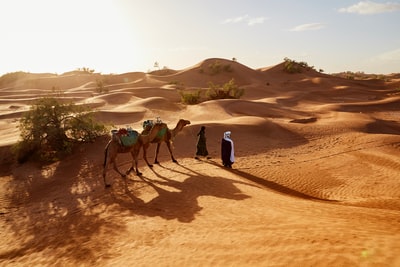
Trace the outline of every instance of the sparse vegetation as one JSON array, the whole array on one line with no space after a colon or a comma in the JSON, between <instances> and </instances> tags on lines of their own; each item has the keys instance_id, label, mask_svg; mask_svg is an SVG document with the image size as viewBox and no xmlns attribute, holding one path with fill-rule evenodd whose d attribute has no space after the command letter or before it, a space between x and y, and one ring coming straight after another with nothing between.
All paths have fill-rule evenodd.
<instances>
[{"instance_id":1,"label":"sparse vegetation","mask_svg":"<svg viewBox=\"0 0 400 267\"><path fill-rule=\"evenodd\" d=\"M218 99L238 99L243 96L244 92L244 89L238 87L238 86L232 78L230 81L226 83L222 86L213 84L212 82L209 82L209 88L206 94L208 98L209 99L213 100Z\"/></svg>"},{"instance_id":2,"label":"sparse vegetation","mask_svg":"<svg viewBox=\"0 0 400 267\"><path fill-rule=\"evenodd\" d=\"M376 79L388 82L391 81L391 77L387 75L379 74L367 74L361 71L354 72L350 71L344 71L346 72L335 73L331 75L335 76L351 80L359 80Z\"/></svg>"},{"instance_id":3,"label":"sparse vegetation","mask_svg":"<svg viewBox=\"0 0 400 267\"><path fill-rule=\"evenodd\" d=\"M230 81L221 86L213 83L214 82L209 82L205 94L204 89L200 89L196 91L192 90L188 91L181 90L179 93L181 97L181 102L185 104L197 104L203 101L222 99L237 99L241 98L244 94L244 89L240 88L235 82L233 78Z\"/></svg>"},{"instance_id":4,"label":"sparse vegetation","mask_svg":"<svg viewBox=\"0 0 400 267\"><path fill-rule=\"evenodd\" d=\"M294 60L292 60L286 57L285 59L284 57L284 70L285 72L293 74L294 73L300 73L304 70L310 71L308 70L314 70L314 66L310 66L305 62L298 62Z\"/></svg>"},{"instance_id":5,"label":"sparse vegetation","mask_svg":"<svg viewBox=\"0 0 400 267\"><path fill-rule=\"evenodd\" d=\"M177 81L173 80L175 81L170 81L169 83L170 85L174 85L176 89L180 89L181 90L185 88L183 87L185 87L183 82Z\"/></svg>"},{"instance_id":6,"label":"sparse vegetation","mask_svg":"<svg viewBox=\"0 0 400 267\"><path fill-rule=\"evenodd\" d=\"M96 71L93 69L91 69L87 67L81 67L83 68L78 68L77 70L78 72L82 72L88 74L92 74Z\"/></svg>"},{"instance_id":7,"label":"sparse vegetation","mask_svg":"<svg viewBox=\"0 0 400 267\"><path fill-rule=\"evenodd\" d=\"M109 89L105 87L105 81L102 79L96 79L96 91L100 94L104 93L108 93Z\"/></svg>"},{"instance_id":8,"label":"sparse vegetation","mask_svg":"<svg viewBox=\"0 0 400 267\"><path fill-rule=\"evenodd\" d=\"M54 98L41 98L34 103L31 108L20 120L21 140L14 147L14 151L19 162L23 162L32 156L41 161L55 161L72 150L74 144L81 142L88 142L93 140L106 132L106 127L94 120L93 115L87 108L71 104L63 104Z\"/></svg>"},{"instance_id":9,"label":"sparse vegetation","mask_svg":"<svg viewBox=\"0 0 400 267\"><path fill-rule=\"evenodd\" d=\"M215 60L214 62L208 65L208 69L209 69L211 75L215 75L220 73L224 71L225 72L232 72L233 70L230 64L227 64L223 65L219 60Z\"/></svg>"},{"instance_id":10,"label":"sparse vegetation","mask_svg":"<svg viewBox=\"0 0 400 267\"><path fill-rule=\"evenodd\" d=\"M180 91L179 94L180 94L182 103L188 104L191 105L200 103L201 95L201 90L197 90L196 92L188 92Z\"/></svg>"}]
</instances>

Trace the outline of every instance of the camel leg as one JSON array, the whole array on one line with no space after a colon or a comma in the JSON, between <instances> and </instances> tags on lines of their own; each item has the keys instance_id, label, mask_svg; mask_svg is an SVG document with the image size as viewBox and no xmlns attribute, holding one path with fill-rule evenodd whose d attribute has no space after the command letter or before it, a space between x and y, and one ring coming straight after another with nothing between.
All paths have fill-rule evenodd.
<instances>
[{"instance_id":1,"label":"camel leg","mask_svg":"<svg viewBox=\"0 0 400 267\"><path fill-rule=\"evenodd\" d=\"M135 153L134 160L136 168L136 173L139 177L140 176L143 174L139 171L138 166L138 159L140 150L136 152Z\"/></svg>"},{"instance_id":2,"label":"camel leg","mask_svg":"<svg viewBox=\"0 0 400 267\"><path fill-rule=\"evenodd\" d=\"M133 151L131 152L132 158L132 165L128 171L126 172L127 176L131 171L136 169L136 174L139 176L143 174L138 170L138 157L139 151Z\"/></svg>"},{"instance_id":3,"label":"camel leg","mask_svg":"<svg viewBox=\"0 0 400 267\"><path fill-rule=\"evenodd\" d=\"M112 157L110 161L110 164L112 161L113 165L113 169L118 173L122 176L120 177L124 177L127 175L122 173L121 173L117 167L116 162L116 156L114 157Z\"/></svg>"},{"instance_id":4,"label":"camel leg","mask_svg":"<svg viewBox=\"0 0 400 267\"><path fill-rule=\"evenodd\" d=\"M171 158L174 163L177 163L177 161L174 157L172 151L170 142L166 142L168 148Z\"/></svg>"},{"instance_id":5,"label":"camel leg","mask_svg":"<svg viewBox=\"0 0 400 267\"><path fill-rule=\"evenodd\" d=\"M143 146L143 159L144 159L146 163L150 168L154 166L148 162L147 155L147 149L149 148L150 144L146 144L144 145Z\"/></svg>"},{"instance_id":6,"label":"camel leg","mask_svg":"<svg viewBox=\"0 0 400 267\"><path fill-rule=\"evenodd\" d=\"M109 149L108 151L110 143L111 142L109 142L106 147L104 152L105 160L104 158L103 171L103 177L104 183L106 188L111 186L111 185L107 183L106 178L106 174L108 167L108 166L110 163L109 154L108 156L109 152Z\"/></svg>"},{"instance_id":7,"label":"camel leg","mask_svg":"<svg viewBox=\"0 0 400 267\"><path fill-rule=\"evenodd\" d=\"M154 164L159 164L158 159L158 155L161 143L157 143L155 154Z\"/></svg>"},{"instance_id":8,"label":"camel leg","mask_svg":"<svg viewBox=\"0 0 400 267\"><path fill-rule=\"evenodd\" d=\"M133 162L134 156L133 150L131 153L132 159L132 164L130 168L126 171L126 175L129 175L132 170L135 170L134 165L134 160Z\"/></svg>"},{"instance_id":9,"label":"camel leg","mask_svg":"<svg viewBox=\"0 0 400 267\"><path fill-rule=\"evenodd\" d=\"M126 175L121 173L118 169L116 165L116 160L115 162L116 157L112 157L107 161L106 162L104 166L103 173L103 177L105 185L105 187L110 187L111 185L106 182L106 174L108 167L108 165L112 163L113 165L113 169L123 177L127 176Z\"/></svg>"},{"instance_id":10,"label":"camel leg","mask_svg":"<svg viewBox=\"0 0 400 267\"><path fill-rule=\"evenodd\" d=\"M103 177L104 183L106 188L112 186L106 182L106 173L108 168L109 162L106 162L103 168Z\"/></svg>"}]
</instances>

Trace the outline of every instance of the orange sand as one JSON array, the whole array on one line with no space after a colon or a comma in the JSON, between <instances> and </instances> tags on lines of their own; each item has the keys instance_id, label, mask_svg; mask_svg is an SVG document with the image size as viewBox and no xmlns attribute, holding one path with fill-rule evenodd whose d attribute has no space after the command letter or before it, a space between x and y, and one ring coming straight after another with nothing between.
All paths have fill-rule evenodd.
<instances>
[{"instance_id":1,"label":"orange sand","mask_svg":"<svg viewBox=\"0 0 400 267\"><path fill-rule=\"evenodd\" d=\"M0 228L2 235L0 246L0 266L400 266L400 124L398 120L400 113L400 80L349 80L311 71L295 74L284 73L282 64L261 70L254 70L235 62L219 59L222 64L230 64L232 71L213 75L203 72L216 59L209 59L189 68L164 74L130 73L106 76L108 93L97 94L95 81L101 74L84 75L72 73L68 75L33 74L27 79L0 89ZM192 122L174 139L174 154L180 163L172 163L165 145L161 146L160 163L151 169L140 159L139 166L144 175L140 177L131 174L125 182L110 168L108 178L113 184L110 189L105 189L101 175L104 149L109 137L99 138L95 143L82 145L74 154L62 161L43 167L33 163L17 164L9 160L9 146L18 140L18 119L34 98L51 94L54 88L61 89L55 96L90 105L97 110L98 118L118 126L129 125L140 131L144 119L152 119L158 116L172 128L181 117ZM178 82L188 90L207 89L207 83L223 84L233 78L246 92L240 100L217 100L189 106L181 104L179 92L171 82ZM220 140L226 130L232 131L237 161L231 170L223 168L219 158ZM196 134L202 125L206 126L207 144L212 160L194 160ZM117 159L120 170L129 169L131 156L121 154ZM149 152L151 159L154 154L152 145Z\"/></svg>"}]
</instances>

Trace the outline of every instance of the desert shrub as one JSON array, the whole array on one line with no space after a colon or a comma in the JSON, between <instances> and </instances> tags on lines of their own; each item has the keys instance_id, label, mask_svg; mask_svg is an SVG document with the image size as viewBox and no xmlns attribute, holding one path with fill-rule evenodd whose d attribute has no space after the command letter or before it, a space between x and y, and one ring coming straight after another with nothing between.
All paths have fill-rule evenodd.
<instances>
[{"instance_id":1,"label":"desert shrub","mask_svg":"<svg viewBox=\"0 0 400 267\"><path fill-rule=\"evenodd\" d=\"M238 99L243 96L244 92L244 89L238 87L238 86L232 78L230 81L226 83L222 86L213 84L212 82L209 82L209 89L208 89L206 94L208 98L208 99L212 100L219 99L230 99L235 98L233 99Z\"/></svg>"},{"instance_id":2,"label":"desert shrub","mask_svg":"<svg viewBox=\"0 0 400 267\"><path fill-rule=\"evenodd\" d=\"M93 114L86 108L71 104L63 104L54 98L43 98L38 100L34 103L29 111L24 114L20 121L19 127L21 131L21 140L15 145L14 151L19 162L23 162L32 156L42 161L53 161L72 151L73 145L79 142L85 142L92 141L97 137L106 133L106 127L93 119Z\"/></svg>"},{"instance_id":3,"label":"desert shrub","mask_svg":"<svg viewBox=\"0 0 400 267\"><path fill-rule=\"evenodd\" d=\"M231 65L229 64L227 64L223 66L223 70L226 72L232 72L233 70Z\"/></svg>"},{"instance_id":4,"label":"desert shrub","mask_svg":"<svg viewBox=\"0 0 400 267\"><path fill-rule=\"evenodd\" d=\"M170 81L169 84L171 85L175 85L175 88L178 89L184 89L184 87L185 87L183 82L178 81L174 80L175 81Z\"/></svg>"},{"instance_id":5,"label":"desert shrub","mask_svg":"<svg viewBox=\"0 0 400 267\"><path fill-rule=\"evenodd\" d=\"M232 72L233 70L230 64L228 64L222 65L220 61L219 60L215 60L214 62L208 65L209 70L211 75L215 75L220 73L224 71L227 72Z\"/></svg>"},{"instance_id":6,"label":"desert shrub","mask_svg":"<svg viewBox=\"0 0 400 267\"><path fill-rule=\"evenodd\" d=\"M91 69L87 67L83 67L81 68L77 68L77 71L80 72L87 74L92 74L96 71L93 69Z\"/></svg>"},{"instance_id":7,"label":"desert shrub","mask_svg":"<svg viewBox=\"0 0 400 267\"><path fill-rule=\"evenodd\" d=\"M301 68L299 64L293 60L291 60L287 58L285 58L284 61L285 61L284 66L284 71L288 73L301 73Z\"/></svg>"},{"instance_id":8,"label":"desert shrub","mask_svg":"<svg viewBox=\"0 0 400 267\"><path fill-rule=\"evenodd\" d=\"M300 73L304 70L310 70L314 69L314 66L310 66L305 62L298 62L294 60L292 60L286 57L285 59L284 57L284 71L288 73Z\"/></svg>"},{"instance_id":9,"label":"desert shrub","mask_svg":"<svg viewBox=\"0 0 400 267\"><path fill-rule=\"evenodd\" d=\"M199 90L195 92L187 92L181 91L179 92L181 97L181 101L186 104L193 105L193 104L197 104L200 102L201 96L201 90Z\"/></svg>"},{"instance_id":10,"label":"desert shrub","mask_svg":"<svg viewBox=\"0 0 400 267\"><path fill-rule=\"evenodd\" d=\"M101 94L104 93L108 93L109 91L107 87L106 89L105 83L106 83L104 79L96 79L96 89L97 93Z\"/></svg>"}]
</instances>

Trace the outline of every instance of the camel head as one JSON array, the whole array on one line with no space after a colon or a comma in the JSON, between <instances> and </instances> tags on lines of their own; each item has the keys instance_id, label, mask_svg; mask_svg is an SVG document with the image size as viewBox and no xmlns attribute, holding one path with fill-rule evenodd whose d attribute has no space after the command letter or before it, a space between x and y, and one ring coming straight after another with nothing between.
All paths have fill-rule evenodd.
<instances>
[{"instance_id":1,"label":"camel head","mask_svg":"<svg viewBox=\"0 0 400 267\"><path fill-rule=\"evenodd\" d=\"M183 128L187 125L191 124L192 123L188 120L182 119L180 119L177 124L175 128L171 131L173 137L175 137L176 136L178 132L182 131Z\"/></svg>"},{"instance_id":2,"label":"camel head","mask_svg":"<svg viewBox=\"0 0 400 267\"><path fill-rule=\"evenodd\" d=\"M191 124L192 123L188 120L182 119L180 119L177 124L177 128L179 124L180 127L181 125L181 129L182 128L187 125Z\"/></svg>"}]
</instances>

